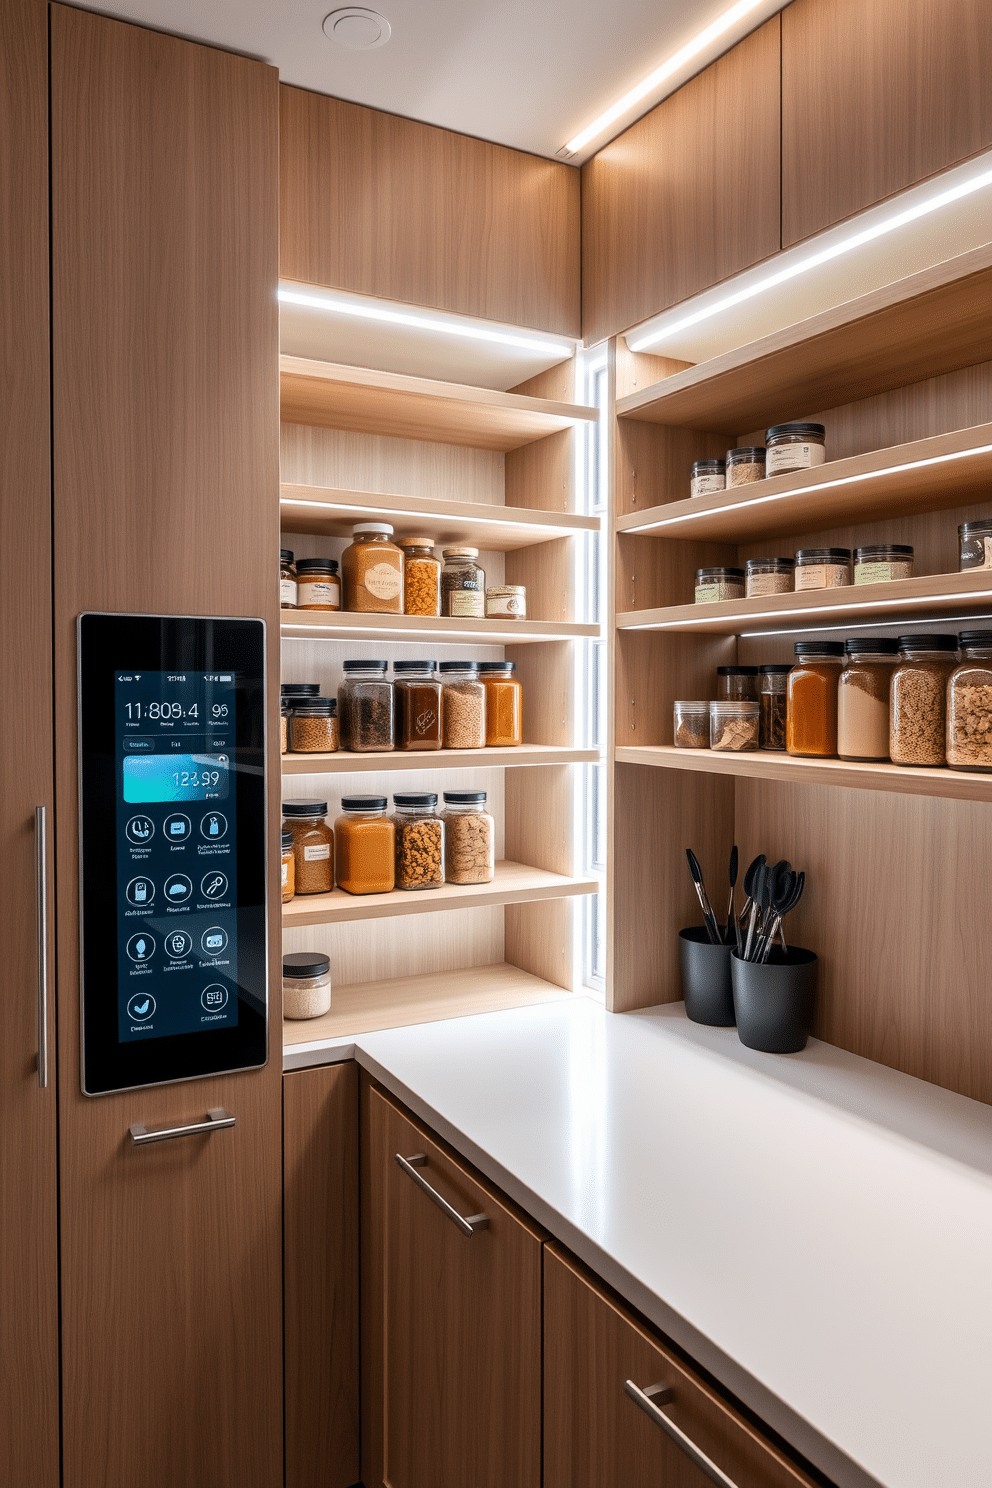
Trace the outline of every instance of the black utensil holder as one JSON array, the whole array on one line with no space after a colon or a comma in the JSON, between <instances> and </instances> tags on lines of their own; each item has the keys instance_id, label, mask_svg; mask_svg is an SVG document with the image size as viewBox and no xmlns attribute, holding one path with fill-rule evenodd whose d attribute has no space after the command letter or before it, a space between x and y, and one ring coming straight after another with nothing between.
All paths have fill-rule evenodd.
<instances>
[{"instance_id":1,"label":"black utensil holder","mask_svg":"<svg viewBox=\"0 0 992 1488\"><path fill-rule=\"evenodd\" d=\"M684 1001L687 1015L692 1021L712 1026L731 1027L735 1021L730 964L731 946L711 943L705 927L691 927L679 931L679 943Z\"/></svg>"},{"instance_id":2,"label":"black utensil holder","mask_svg":"<svg viewBox=\"0 0 992 1488\"><path fill-rule=\"evenodd\" d=\"M734 951L731 956L731 976L735 1014L740 1041L750 1048L769 1053L794 1053L803 1049L811 1032L818 975L818 959L814 951L792 946L787 953L776 947L765 964L746 962Z\"/></svg>"}]
</instances>

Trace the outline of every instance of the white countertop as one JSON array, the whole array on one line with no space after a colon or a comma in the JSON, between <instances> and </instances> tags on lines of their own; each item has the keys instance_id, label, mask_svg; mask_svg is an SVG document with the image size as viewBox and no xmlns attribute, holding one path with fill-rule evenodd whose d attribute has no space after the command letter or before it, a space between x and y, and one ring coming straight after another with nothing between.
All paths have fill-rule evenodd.
<instances>
[{"instance_id":1,"label":"white countertop","mask_svg":"<svg viewBox=\"0 0 992 1488\"><path fill-rule=\"evenodd\" d=\"M992 1476L992 1109L814 1041L798 1056L761 1055L743 1048L734 1031L692 1025L678 1003L617 1016L580 996L560 1003L386 1031L286 1051L286 1069L353 1057L652 1322L681 1345L843 1488L860 1488L871 1479L890 1488L989 1488Z\"/></svg>"}]
</instances>

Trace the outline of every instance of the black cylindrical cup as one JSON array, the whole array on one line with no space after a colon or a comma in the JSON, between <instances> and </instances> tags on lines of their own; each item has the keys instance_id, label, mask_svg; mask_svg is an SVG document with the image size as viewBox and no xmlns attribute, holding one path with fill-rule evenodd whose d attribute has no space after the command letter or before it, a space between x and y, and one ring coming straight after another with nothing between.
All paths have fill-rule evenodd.
<instances>
[{"instance_id":1,"label":"black cylindrical cup","mask_svg":"<svg viewBox=\"0 0 992 1488\"><path fill-rule=\"evenodd\" d=\"M680 952L683 992L687 1017L698 1023L724 1027L733 1026L735 1020L730 969L731 946L711 943L705 927L692 927L679 931Z\"/></svg>"},{"instance_id":2,"label":"black cylindrical cup","mask_svg":"<svg viewBox=\"0 0 992 1488\"><path fill-rule=\"evenodd\" d=\"M731 976L737 1027L741 1042L751 1049L774 1053L792 1053L804 1049L812 1027L819 959L812 951L792 946L787 953L776 947L764 965L743 961L734 950L731 959Z\"/></svg>"}]
</instances>

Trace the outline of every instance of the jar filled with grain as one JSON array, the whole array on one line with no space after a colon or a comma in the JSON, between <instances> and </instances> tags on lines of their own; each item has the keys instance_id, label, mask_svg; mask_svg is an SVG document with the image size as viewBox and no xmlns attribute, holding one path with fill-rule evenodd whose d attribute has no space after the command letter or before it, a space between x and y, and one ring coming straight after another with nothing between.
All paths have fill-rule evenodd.
<instances>
[{"instance_id":1,"label":"jar filled with grain","mask_svg":"<svg viewBox=\"0 0 992 1488\"><path fill-rule=\"evenodd\" d=\"M737 665L730 665L717 667L717 684L716 695L718 700L745 700L758 702L759 696L759 671L757 666Z\"/></svg>"},{"instance_id":2,"label":"jar filled with grain","mask_svg":"<svg viewBox=\"0 0 992 1488\"><path fill-rule=\"evenodd\" d=\"M766 453L764 447L739 447L727 452L725 464L726 489L730 489L764 480L766 471Z\"/></svg>"},{"instance_id":3,"label":"jar filled with grain","mask_svg":"<svg viewBox=\"0 0 992 1488\"><path fill-rule=\"evenodd\" d=\"M433 660L394 661L395 742L398 749L428 751L442 748L442 686L437 674L437 662Z\"/></svg>"},{"instance_id":4,"label":"jar filled with grain","mask_svg":"<svg viewBox=\"0 0 992 1488\"><path fill-rule=\"evenodd\" d=\"M787 678L786 748L789 754L814 757L831 757L837 754L837 687L844 654L842 642L819 641L795 642L795 662Z\"/></svg>"},{"instance_id":5,"label":"jar filled with grain","mask_svg":"<svg viewBox=\"0 0 992 1488\"><path fill-rule=\"evenodd\" d=\"M307 1019L321 1016L329 1012L331 1004L331 984L329 956L318 952L294 952L283 955L283 1016L288 1019Z\"/></svg>"},{"instance_id":6,"label":"jar filled with grain","mask_svg":"<svg viewBox=\"0 0 992 1488\"><path fill-rule=\"evenodd\" d=\"M746 598L759 597L792 592L794 587L795 560L791 558L778 557L748 559L746 563Z\"/></svg>"},{"instance_id":7,"label":"jar filled with grain","mask_svg":"<svg viewBox=\"0 0 992 1488\"><path fill-rule=\"evenodd\" d=\"M493 818L486 810L487 793L483 791L452 791L444 793L444 824L446 863L446 881L455 884L478 884L493 881L495 870L495 826Z\"/></svg>"},{"instance_id":8,"label":"jar filled with grain","mask_svg":"<svg viewBox=\"0 0 992 1488\"><path fill-rule=\"evenodd\" d=\"M337 560L328 558L301 558L296 562L297 578L297 608L302 610L335 612L341 610L341 591Z\"/></svg>"},{"instance_id":9,"label":"jar filled with grain","mask_svg":"<svg viewBox=\"0 0 992 1488\"><path fill-rule=\"evenodd\" d=\"M757 750L759 746L759 704L755 701L712 701L709 706L710 736L710 748L715 751L748 752Z\"/></svg>"},{"instance_id":10,"label":"jar filled with grain","mask_svg":"<svg viewBox=\"0 0 992 1488\"><path fill-rule=\"evenodd\" d=\"M342 553L341 567L344 584L344 607L346 611L370 613L400 614L404 613L404 555L400 548L392 543L393 527L386 523L366 522L353 526L352 542Z\"/></svg>"},{"instance_id":11,"label":"jar filled with grain","mask_svg":"<svg viewBox=\"0 0 992 1488\"><path fill-rule=\"evenodd\" d=\"M328 802L315 799L295 799L282 802L283 830L291 833L295 870L295 894L328 893L334 886L334 834L326 819L328 808Z\"/></svg>"},{"instance_id":12,"label":"jar filled with grain","mask_svg":"<svg viewBox=\"0 0 992 1488\"><path fill-rule=\"evenodd\" d=\"M442 601L442 614L447 617L457 617L485 618L485 572L477 563L478 549L470 547L452 547L443 550L444 564L441 577Z\"/></svg>"},{"instance_id":13,"label":"jar filled with grain","mask_svg":"<svg viewBox=\"0 0 992 1488\"><path fill-rule=\"evenodd\" d=\"M386 677L387 664L386 660L346 660L343 664L344 677L337 696L340 747L345 750L368 753L394 750L394 691L392 683Z\"/></svg>"},{"instance_id":14,"label":"jar filled with grain","mask_svg":"<svg viewBox=\"0 0 992 1488\"><path fill-rule=\"evenodd\" d=\"M444 748L463 749L484 748L486 743L486 690L479 678L479 664L475 662L453 661L441 663L439 668L442 682L442 735Z\"/></svg>"},{"instance_id":15,"label":"jar filled with grain","mask_svg":"<svg viewBox=\"0 0 992 1488\"><path fill-rule=\"evenodd\" d=\"M386 814L387 798L383 796L354 796L341 798L342 813L334 823L336 842L336 871L338 886L351 894L358 895L390 892L395 886L395 829L392 821Z\"/></svg>"},{"instance_id":16,"label":"jar filled with grain","mask_svg":"<svg viewBox=\"0 0 992 1488\"><path fill-rule=\"evenodd\" d=\"M959 639L963 661L951 675L948 685L947 698L946 755L948 765L956 770L978 773L992 773L992 630L962 632Z\"/></svg>"},{"instance_id":17,"label":"jar filled with grain","mask_svg":"<svg viewBox=\"0 0 992 1488\"><path fill-rule=\"evenodd\" d=\"M395 830L395 882L398 889L412 891L434 889L444 886L445 878L444 825L437 813L437 793L402 793L393 795L395 810L392 820Z\"/></svg>"},{"instance_id":18,"label":"jar filled with grain","mask_svg":"<svg viewBox=\"0 0 992 1488\"><path fill-rule=\"evenodd\" d=\"M441 615L441 561L434 553L435 544L432 538L418 536L399 539L397 545L404 553L404 614L437 617Z\"/></svg>"},{"instance_id":19,"label":"jar filled with grain","mask_svg":"<svg viewBox=\"0 0 992 1488\"><path fill-rule=\"evenodd\" d=\"M775 475L814 468L825 463L825 426L819 423L807 422L793 422L773 426L766 431L766 474L769 478Z\"/></svg>"},{"instance_id":20,"label":"jar filled with grain","mask_svg":"<svg viewBox=\"0 0 992 1488\"><path fill-rule=\"evenodd\" d=\"M890 686L898 652L896 639L860 637L845 641L846 663L838 680L838 754L841 759L856 761L886 761L889 757L889 702Z\"/></svg>"},{"instance_id":21,"label":"jar filled with grain","mask_svg":"<svg viewBox=\"0 0 992 1488\"><path fill-rule=\"evenodd\" d=\"M295 753L337 752L339 745L339 729L336 699L317 696L298 700L293 708L289 722L289 750Z\"/></svg>"},{"instance_id":22,"label":"jar filled with grain","mask_svg":"<svg viewBox=\"0 0 992 1488\"><path fill-rule=\"evenodd\" d=\"M861 585L913 578L914 550L911 545L891 544L878 544L856 548L854 552L854 584Z\"/></svg>"},{"instance_id":23,"label":"jar filled with grain","mask_svg":"<svg viewBox=\"0 0 992 1488\"><path fill-rule=\"evenodd\" d=\"M851 582L851 550L828 547L803 549L796 552L795 591L849 586Z\"/></svg>"},{"instance_id":24,"label":"jar filled with grain","mask_svg":"<svg viewBox=\"0 0 992 1488\"><path fill-rule=\"evenodd\" d=\"M285 754L288 749L288 737L289 719L292 711L290 701L281 695L280 700L280 754Z\"/></svg>"},{"instance_id":25,"label":"jar filled with grain","mask_svg":"<svg viewBox=\"0 0 992 1488\"><path fill-rule=\"evenodd\" d=\"M693 462L690 472L690 496L694 498L723 492L726 487L726 468L725 461L721 459L703 459Z\"/></svg>"},{"instance_id":26,"label":"jar filled with grain","mask_svg":"<svg viewBox=\"0 0 992 1488\"><path fill-rule=\"evenodd\" d=\"M293 846L293 836L290 830L283 828L281 835L281 897L283 904L291 901L295 894L295 860Z\"/></svg>"},{"instance_id":27,"label":"jar filled with grain","mask_svg":"<svg viewBox=\"0 0 992 1488\"><path fill-rule=\"evenodd\" d=\"M760 710L759 748L767 751L784 752L786 747L787 697L787 679L792 669L789 664L764 664L759 667Z\"/></svg>"},{"instance_id":28,"label":"jar filled with grain","mask_svg":"<svg viewBox=\"0 0 992 1488\"><path fill-rule=\"evenodd\" d=\"M280 607L292 609L297 608L297 574L294 565L294 554L292 550L280 549L280 558L279 574L280 586Z\"/></svg>"},{"instance_id":29,"label":"jar filled with grain","mask_svg":"<svg viewBox=\"0 0 992 1488\"><path fill-rule=\"evenodd\" d=\"M956 664L957 636L945 634L919 634L899 637L899 662L892 675L890 694L890 721L889 752L892 763L905 766L943 766L946 762L946 707L947 685Z\"/></svg>"},{"instance_id":30,"label":"jar filled with grain","mask_svg":"<svg viewBox=\"0 0 992 1488\"><path fill-rule=\"evenodd\" d=\"M707 603L741 599L745 598L745 570L741 568L720 566L697 569L694 593L695 603Z\"/></svg>"},{"instance_id":31,"label":"jar filled with grain","mask_svg":"<svg viewBox=\"0 0 992 1488\"><path fill-rule=\"evenodd\" d=\"M486 743L488 747L516 747L522 743L522 686L515 676L516 664L511 661L479 663L479 675L485 689Z\"/></svg>"}]
</instances>

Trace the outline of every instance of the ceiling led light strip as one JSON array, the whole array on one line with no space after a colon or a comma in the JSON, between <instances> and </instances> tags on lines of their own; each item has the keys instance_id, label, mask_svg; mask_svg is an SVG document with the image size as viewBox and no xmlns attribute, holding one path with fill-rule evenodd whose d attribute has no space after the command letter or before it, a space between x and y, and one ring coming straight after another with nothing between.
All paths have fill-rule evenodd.
<instances>
[{"instance_id":1,"label":"ceiling led light strip","mask_svg":"<svg viewBox=\"0 0 992 1488\"><path fill-rule=\"evenodd\" d=\"M568 358L574 353L574 344L516 334L369 305L298 292L279 287L278 298L281 303L296 305L331 313L434 332L461 338L533 351Z\"/></svg>"}]
</instances>

